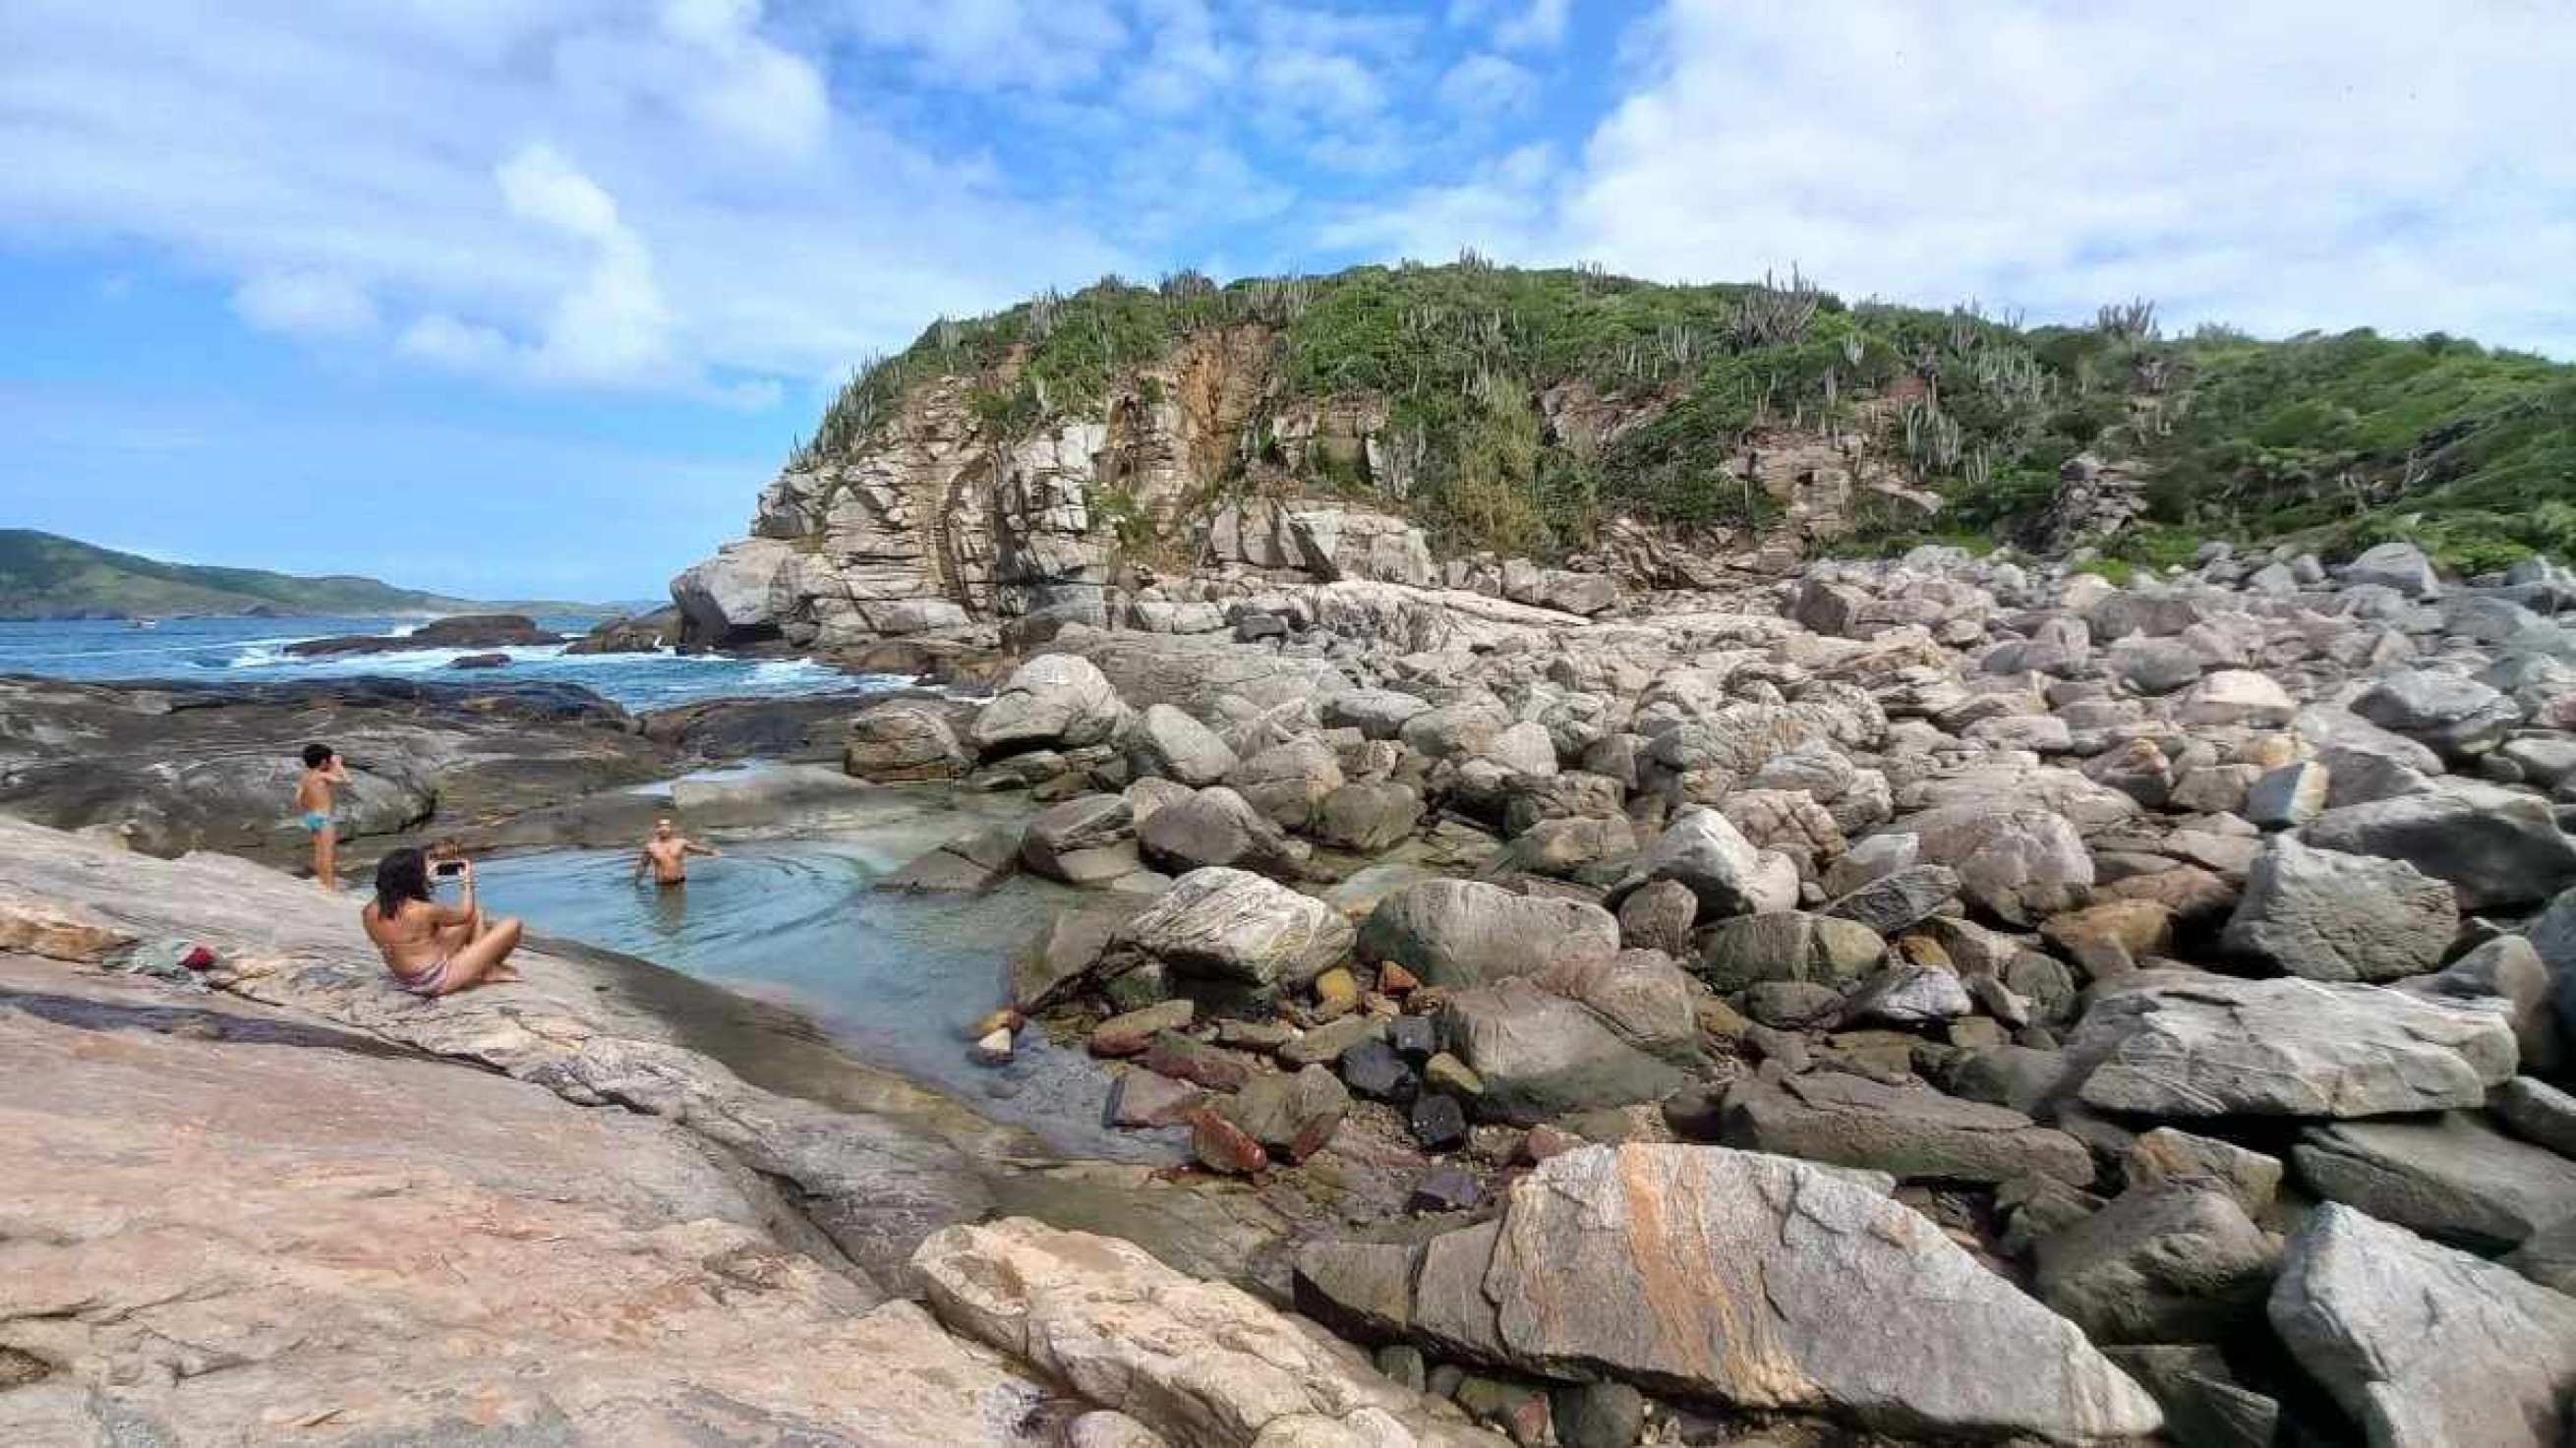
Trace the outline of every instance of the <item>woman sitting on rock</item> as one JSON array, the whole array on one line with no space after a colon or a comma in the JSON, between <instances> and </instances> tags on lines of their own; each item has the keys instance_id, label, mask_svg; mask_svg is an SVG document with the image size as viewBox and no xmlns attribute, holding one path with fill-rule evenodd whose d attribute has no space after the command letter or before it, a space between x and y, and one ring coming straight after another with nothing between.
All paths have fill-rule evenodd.
<instances>
[{"instance_id":1,"label":"woman sitting on rock","mask_svg":"<svg viewBox=\"0 0 2576 1448\"><path fill-rule=\"evenodd\" d=\"M362 926L403 990L425 997L443 996L480 984L520 980L520 976L504 962L522 938L523 924L515 917L487 922L477 906L472 861L458 860L463 892L456 906L439 905L432 899L427 855L415 847L391 851L377 866L374 900L361 909Z\"/></svg>"}]
</instances>

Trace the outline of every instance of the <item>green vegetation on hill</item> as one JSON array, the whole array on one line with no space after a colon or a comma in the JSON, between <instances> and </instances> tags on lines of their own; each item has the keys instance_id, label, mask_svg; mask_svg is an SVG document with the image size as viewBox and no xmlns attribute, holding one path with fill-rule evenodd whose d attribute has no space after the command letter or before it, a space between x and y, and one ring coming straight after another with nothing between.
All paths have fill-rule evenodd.
<instances>
[{"instance_id":1,"label":"green vegetation on hill","mask_svg":"<svg viewBox=\"0 0 2576 1448\"><path fill-rule=\"evenodd\" d=\"M211 614L358 615L460 611L478 606L470 602L351 576L300 577L258 570L167 563L35 530L0 530L0 619L44 619Z\"/></svg>"},{"instance_id":2,"label":"green vegetation on hill","mask_svg":"<svg viewBox=\"0 0 2576 1448\"><path fill-rule=\"evenodd\" d=\"M855 374L791 464L812 467L858 448L911 387L944 376L976 377L975 414L994 436L1019 436L1051 416L1089 414L1190 334L1249 323L1265 329L1283 401L1369 394L1384 401L1395 451L1420 461L1407 507L1448 544L1546 552L1581 545L1607 509L1670 522L1759 520L1769 501L1741 478L1747 435L1759 427L1865 435L1902 481L1946 495L1939 531L2003 536L2047 502L2062 464L2081 451L2128 463L2151 479L2152 520L2114 545L2130 561L2156 564L2210 536L2251 541L2294 534L2338 554L2395 536L2415 537L2458 567L2489 568L2532 549L2576 548L2576 368L2443 337L2391 340L2366 331L2265 343L2222 330L2166 339L2146 302L2104 307L2092 326L2028 328L1978 312L1844 302L1797 277L1731 285L1660 285L1583 269L1498 268L1470 254L1454 265L1365 266L1335 275L1216 283L1187 272L1149 288L1110 278L1070 296L1049 295L985 318L936 322L909 348ZM1630 424L1604 447L1550 436L1539 401L1571 383ZM1863 505L1858 542L1898 546L1925 524L1902 508ZM1349 487L1318 459L1315 485ZM1016 353L1022 363L1006 386L999 368Z\"/></svg>"}]
</instances>

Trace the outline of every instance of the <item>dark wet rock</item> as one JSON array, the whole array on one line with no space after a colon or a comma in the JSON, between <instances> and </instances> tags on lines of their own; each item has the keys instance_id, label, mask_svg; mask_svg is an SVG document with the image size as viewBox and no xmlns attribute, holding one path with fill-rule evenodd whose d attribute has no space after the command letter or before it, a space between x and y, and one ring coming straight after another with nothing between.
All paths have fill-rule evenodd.
<instances>
[{"instance_id":1,"label":"dark wet rock","mask_svg":"<svg viewBox=\"0 0 2576 1448\"><path fill-rule=\"evenodd\" d=\"M1358 1040L1341 1052L1337 1060L1341 1077L1351 1090L1369 1099L1400 1104L1412 1098L1418 1082L1417 1074L1380 1036L1370 1035Z\"/></svg>"},{"instance_id":2,"label":"dark wet rock","mask_svg":"<svg viewBox=\"0 0 2576 1448\"><path fill-rule=\"evenodd\" d=\"M1443 1041L1484 1083L1481 1112L1522 1126L1573 1111L1660 1099L1687 1079L1674 1065L1629 1043L1585 1006L1542 990L1527 980L1512 978L1493 986L1458 992L1449 998L1440 1016Z\"/></svg>"},{"instance_id":3,"label":"dark wet rock","mask_svg":"<svg viewBox=\"0 0 2576 1448\"><path fill-rule=\"evenodd\" d=\"M2384 982L2427 972L2437 967L2458 929L2458 912L2452 887L2404 862L2309 848L2294 838L2281 837L2249 869L2245 890L2225 931L2224 944L2231 952L2261 960L2291 974L2314 980Z\"/></svg>"},{"instance_id":4,"label":"dark wet rock","mask_svg":"<svg viewBox=\"0 0 2576 1448\"><path fill-rule=\"evenodd\" d=\"M2083 1101L2105 1109L2176 1118L2246 1115L2361 1117L2479 1105L2489 1088L2513 1075L2516 1046L2503 1015L2478 1006L2431 1000L2375 986L2144 972L2097 998L2066 1045L2071 1058L2094 1063L2079 1087Z\"/></svg>"},{"instance_id":5,"label":"dark wet rock","mask_svg":"<svg viewBox=\"0 0 2576 1448\"><path fill-rule=\"evenodd\" d=\"M2328 809L2302 829L2306 842L2320 848L2405 860L2424 874L2451 882L2464 911L2545 900L2576 882L2576 842L2562 832L2545 799L2515 790L2454 780L2438 790Z\"/></svg>"},{"instance_id":6,"label":"dark wet rock","mask_svg":"<svg viewBox=\"0 0 2576 1448\"><path fill-rule=\"evenodd\" d=\"M2079 1142L2059 1131L2038 1126L2020 1112L1951 1097L1925 1087L1899 1087L1841 1073L1817 1073L1776 1082L1744 1080L1728 1091L1723 1140L1732 1147L1780 1153L1818 1162L1886 1171L1902 1179L1998 1182L2034 1172L2081 1184L2093 1176L2091 1156Z\"/></svg>"},{"instance_id":7,"label":"dark wet rock","mask_svg":"<svg viewBox=\"0 0 2576 1448\"><path fill-rule=\"evenodd\" d=\"M1558 1442L1565 1448L1631 1448L1640 1442L1646 1419L1646 1398L1634 1388L1613 1380L1559 1387L1552 1394L1552 1415Z\"/></svg>"},{"instance_id":8,"label":"dark wet rock","mask_svg":"<svg viewBox=\"0 0 2576 1448\"><path fill-rule=\"evenodd\" d=\"M1956 872L1941 864L1924 864L1905 867L1863 885L1825 905L1822 914L1859 923L1882 936L1891 936L1927 918L1957 894L1961 883Z\"/></svg>"},{"instance_id":9,"label":"dark wet rock","mask_svg":"<svg viewBox=\"0 0 2576 1448\"><path fill-rule=\"evenodd\" d=\"M2064 1322L1976 1263L1924 1216L1831 1172L1797 1161L1706 1147L1632 1145L1579 1149L1552 1158L1511 1189L1501 1220L1447 1232L1420 1246L1315 1243L1299 1255L1298 1302L1354 1330L1413 1338L1463 1359L1561 1376L1605 1376L1749 1409L1831 1413L1889 1433L1940 1436L2031 1436L2076 1443L2153 1432L2161 1418L2152 1401ZM1863 1322L1903 1322L1901 1334L1853 1332Z\"/></svg>"},{"instance_id":10,"label":"dark wet rock","mask_svg":"<svg viewBox=\"0 0 2576 1448\"><path fill-rule=\"evenodd\" d=\"M2101 1211L2038 1242L2035 1288L2040 1299L2081 1327L2095 1343L2221 1343L2235 1338L2260 1311L2275 1270L2275 1250L2232 1195L2217 1188L2185 1184L2129 1192Z\"/></svg>"},{"instance_id":11,"label":"dark wet rock","mask_svg":"<svg viewBox=\"0 0 2576 1448\"><path fill-rule=\"evenodd\" d=\"M2576 1213L2576 1161L2497 1132L2478 1113L2454 1112L2430 1119L2331 1123L2308 1128L2292 1153L2304 1183L2320 1197L2352 1206L2440 1241L2487 1253L2509 1250L2555 1220Z\"/></svg>"},{"instance_id":12,"label":"dark wet rock","mask_svg":"<svg viewBox=\"0 0 2576 1448\"><path fill-rule=\"evenodd\" d=\"M1490 884L1459 880L1437 880L1406 886L1380 901L1358 933L1358 948L1363 960L1397 962L1428 985L1468 986L1533 974L1563 954L1612 955L1619 947L1617 920L1602 908L1579 901L1523 896Z\"/></svg>"},{"instance_id":13,"label":"dark wet rock","mask_svg":"<svg viewBox=\"0 0 2576 1448\"><path fill-rule=\"evenodd\" d=\"M1453 1151L1464 1145L1468 1138L1467 1113L1456 1097L1444 1091L1425 1091L1418 1095L1408 1113L1408 1125L1415 1142L1426 1151L1437 1152Z\"/></svg>"},{"instance_id":14,"label":"dark wet rock","mask_svg":"<svg viewBox=\"0 0 2576 1448\"><path fill-rule=\"evenodd\" d=\"M1756 983L1744 991L1745 1011L1758 1023L1779 1030L1803 1030L1828 1025L1842 1015L1843 998L1839 990L1822 982L1800 981L1765 981Z\"/></svg>"},{"instance_id":15,"label":"dark wet rock","mask_svg":"<svg viewBox=\"0 0 2576 1448\"><path fill-rule=\"evenodd\" d=\"M2268 1305L2270 1321L2303 1369L2327 1389L2362 1428L2372 1448L2563 1448L2567 1396L2576 1383L2576 1301L2528 1281L2507 1269L2430 1242L2343 1205L2318 1207L2292 1241Z\"/></svg>"},{"instance_id":16,"label":"dark wet rock","mask_svg":"<svg viewBox=\"0 0 2576 1448\"><path fill-rule=\"evenodd\" d=\"M340 636L297 641L284 646L285 653L299 657L339 657L455 648L490 649L563 643L566 636L539 627L532 618L514 613L447 616L420 625L407 634Z\"/></svg>"}]
</instances>

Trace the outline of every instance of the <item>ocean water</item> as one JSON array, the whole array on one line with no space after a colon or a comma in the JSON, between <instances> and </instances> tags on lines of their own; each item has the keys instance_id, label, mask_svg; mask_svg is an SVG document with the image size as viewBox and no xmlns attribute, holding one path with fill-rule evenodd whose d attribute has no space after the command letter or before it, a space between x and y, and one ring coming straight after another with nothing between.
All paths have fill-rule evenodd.
<instances>
[{"instance_id":1,"label":"ocean water","mask_svg":"<svg viewBox=\"0 0 2576 1448\"><path fill-rule=\"evenodd\" d=\"M165 620L147 630L122 621L0 622L0 673L26 673L80 680L187 680L203 682L285 682L366 676L464 682L516 679L577 684L639 711L723 697L780 697L892 687L906 679L851 675L808 660L753 660L673 654L567 656L560 645L504 649L513 662L501 670L463 671L451 667L457 657L490 650L436 649L329 659L298 659L284 652L289 643L328 636L408 633L419 620L352 616L348 618L201 618ZM596 621L588 618L540 618L542 626L576 636Z\"/></svg>"}]
</instances>

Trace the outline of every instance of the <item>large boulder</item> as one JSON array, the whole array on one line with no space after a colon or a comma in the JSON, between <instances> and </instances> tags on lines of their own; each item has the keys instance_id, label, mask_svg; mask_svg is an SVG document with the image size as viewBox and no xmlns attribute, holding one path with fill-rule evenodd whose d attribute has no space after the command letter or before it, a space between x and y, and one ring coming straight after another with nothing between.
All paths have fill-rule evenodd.
<instances>
[{"instance_id":1,"label":"large boulder","mask_svg":"<svg viewBox=\"0 0 2576 1448\"><path fill-rule=\"evenodd\" d=\"M1324 801L1346 781L1333 749L1319 737L1305 736L1264 748L1241 762L1228 777L1229 785L1257 810L1286 828L1303 829L1309 826Z\"/></svg>"},{"instance_id":2,"label":"large boulder","mask_svg":"<svg viewBox=\"0 0 2576 1448\"><path fill-rule=\"evenodd\" d=\"M1038 748L1076 748L1108 742L1119 732L1129 717L1116 689L1091 661L1074 655L1049 653L1019 666L978 716L971 732L980 753L989 757Z\"/></svg>"},{"instance_id":3,"label":"large boulder","mask_svg":"<svg viewBox=\"0 0 2576 1448\"><path fill-rule=\"evenodd\" d=\"M2034 1174L2081 1185L2094 1175L2090 1155L2079 1141L2011 1109L1958 1099L1927 1088L1893 1086L1859 1076L1820 1072L1776 1081L1742 1080L1726 1094L1722 1130L1725 1144L1839 1165L1885 1171L1900 1178L1994 1183Z\"/></svg>"},{"instance_id":4,"label":"large boulder","mask_svg":"<svg viewBox=\"0 0 2576 1448\"><path fill-rule=\"evenodd\" d=\"M1056 1229L1017 1217L946 1228L924 1241L912 1259L913 1274L942 1323L1096 1402L1114 1403L1177 1448L1232 1448L1257 1442L1282 1448L1364 1444L1393 1448L1499 1448L1499 1440L1441 1416L1446 1410L1375 1372L1361 1354L1227 1284L1190 1279L1126 1240Z\"/></svg>"},{"instance_id":5,"label":"large boulder","mask_svg":"<svg viewBox=\"0 0 2576 1448\"><path fill-rule=\"evenodd\" d=\"M2438 576L2430 559L2417 545L2394 540L2367 549L2341 568L2341 580L2347 587L2372 585L2390 588L2408 598L2429 598L2441 592Z\"/></svg>"},{"instance_id":6,"label":"large boulder","mask_svg":"<svg viewBox=\"0 0 2576 1448\"><path fill-rule=\"evenodd\" d=\"M1998 919L2017 925L2033 925L2046 916L2082 906L2096 880L2091 853L2074 824L2050 811L2023 809L1990 810L1972 806L1951 806L1897 825L1917 835L1920 859L1949 867L1957 873L1960 893Z\"/></svg>"},{"instance_id":7,"label":"large boulder","mask_svg":"<svg viewBox=\"0 0 2576 1448\"><path fill-rule=\"evenodd\" d=\"M1390 780L1348 781L1321 799L1306 830L1315 840L1331 848L1372 855L1392 848L1410 836L1423 815L1422 795L1410 785Z\"/></svg>"},{"instance_id":8,"label":"large boulder","mask_svg":"<svg viewBox=\"0 0 2576 1448\"><path fill-rule=\"evenodd\" d=\"M2516 1060L2516 1041L2506 1015L2482 1003L2435 1000L2376 986L2283 979L2255 981L2200 974L2144 972L2100 993L2067 1043L2070 1057L2087 1064L2079 1095L2088 1104L2110 1110L2186 1119L2240 1115L2354 1118L2480 1105L2488 1089L2512 1077Z\"/></svg>"},{"instance_id":9,"label":"large boulder","mask_svg":"<svg viewBox=\"0 0 2576 1448\"><path fill-rule=\"evenodd\" d=\"M780 540L749 538L724 544L715 556L689 568L670 580L670 594L682 615L685 638L694 643L722 644L762 640L776 636L782 621L773 600L777 580L798 556L793 546Z\"/></svg>"},{"instance_id":10,"label":"large boulder","mask_svg":"<svg viewBox=\"0 0 2576 1448\"><path fill-rule=\"evenodd\" d=\"M2567 1398L2576 1385L2576 1301L2460 1251L2435 1244L2348 1207L2328 1203L2314 1211L2292 1241L2268 1304L2269 1319L2300 1365L2352 1415L2375 1448L2563 1448Z\"/></svg>"},{"instance_id":11,"label":"large boulder","mask_svg":"<svg viewBox=\"0 0 2576 1448\"><path fill-rule=\"evenodd\" d=\"M1353 931L1330 906L1261 876L1237 869L1211 866L1181 875L1170 890L1114 931L1103 967L1105 975L1151 963L1180 978L1220 981L1254 988L1303 985L1349 952Z\"/></svg>"},{"instance_id":12,"label":"large boulder","mask_svg":"<svg viewBox=\"0 0 2576 1448\"><path fill-rule=\"evenodd\" d=\"M1327 726L1337 728L1357 728L1369 740L1393 740L1398 737L1406 721L1433 708L1429 702L1412 694L1380 689L1361 689L1339 693L1326 700L1323 707L1322 720Z\"/></svg>"},{"instance_id":13,"label":"large boulder","mask_svg":"<svg viewBox=\"0 0 2576 1448\"><path fill-rule=\"evenodd\" d=\"M1718 810L1696 805L1677 814L1639 861L1621 891L1656 880L1672 880L1690 889L1700 902L1700 919L1707 920L1745 913L1763 903L1761 852Z\"/></svg>"},{"instance_id":14,"label":"large boulder","mask_svg":"<svg viewBox=\"0 0 2576 1448\"><path fill-rule=\"evenodd\" d=\"M1697 970L1720 993L1736 991L1766 980L1814 981L1840 988L1853 984L1876 968L1885 957L1885 943L1874 930L1853 920L1794 911L1747 915L1718 923L1700 936Z\"/></svg>"},{"instance_id":15,"label":"large boulder","mask_svg":"<svg viewBox=\"0 0 2576 1448\"><path fill-rule=\"evenodd\" d=\"M2484 1252L2508 1251L2563 1216L2576 1215L2576 1161L2495 1131L2480 1113L2454 1112L2427 1119L2327 1123L2307 1129L2292 1154L2301 1177L2318 1196L2350 1205L2442 1241Z\"/></svg>"},{"instance_id":16,"label":"large boulder","mask_svg":"<svg viewBox=\"0 0 2576 1448\"><path fill-rule=\"evenodd\" d=\"M951 779L965 772L972 764L939 707L926 703L905 701L878 705L851 718L843 759L845 771L854 776L880 782Z\"/></svg>"},{"instance_id":17,"label":"large boulder","mask_svg":"<svg viewBox=\"0 0 2576 1448\"><path fill-rule=\"evenodd\" d=\"M2274 1275L2275 1250L2232 1195L2211 1185L2187 1183L2128 1193L2106 1208L2039 1241L2034 1287L2040 1299L2078 1325L2097 1343L2229 1342L2260 1309Z\"/></svg>"},{"instance_id":18,"label":"large boulder","mask_svg":"<svg viewBox=\"0 0 2576 1448\"><path fill-rule=\"evenodd\" d=\"M2463 758L2491 750L2522 722L2522 711L2509 697L2476 680L2438 669L2405 670L2382 678L2351 700L2350 711L2371 723L2423 743L2449 758Z\"/></svg>"},{"instance_id":19,"label":"large boulder","mask_svg":"<svg viewBox=\"0 0 2576 1448\"><path fill-rule=\"evenodd\" d=\"M1420 882L1396 891L1377 903L1359 932L1359 953L1370 962L1394 961L1430 985L1471 986L1541 972L1563 954L1611 955L1619 949L1618 920L1606 910L1581 901L1523 895L1483 882L1444 879Z\"/></svg>"},{"instance_id":20,"label":"large boulder","mask_svg":"<svg viewBox=\"0 0 2576 1448\"><path fill-rule=\"evenodd\" d=\"M1156 703L1144 710L1128 743L1128 754L1136 773L1166 778L1194 788L1216 784L1236 769L1238 762L1233 752L1215 732L1185 712L1169 704Z\"/></svg>"},{"instance_id":21,"label":"large boulder","mask_svg":"<svg viewBox=\"0 0 2576 1448\"><path fill-rule=\"evenodd\" d=\"M2185 723L2196 725L2279 725L2289 723L2299 710L2296 702L2278 682L2263 674L2245 670L2221 670L2204 676L2182 699L2178 713Z\"/></svg>"},{"instance_id":22,"label":"large boulder","mask_svg":"<svg viewBox=\"0 0 2576 1448\"><path fill-rule=\"evenodd\" d=\"M1097 884L1135 871L1139 865L1131 807L1122 795L1096 794L1082 796L1053 805L1032 818L1024 829L1019 854L1021 865L1032 873L1069 884Z\"/></svg>"},{"instance_id":23,"label":"large boulder","mask_svg":"<svg viewBox=\"0 0 2576 1448\"><path fill-rule=\"evenodd\" d=\"M1216 785L1158 807L1135 828L1145 859L1160 868L1181 873L1208 866L1227 866L1279 877L1293 877L1301 872L1311 852L1231 789Z\"/></svg>"},{"instance_id":24,"label":"large boulder","mask_svg":"<svg viewBox=\"0 0 2576 1448\"><path fill-rule=\"evenodd\" d=\"M2290 974L2316 980L2382 982L2435 970L2458 930L2458 915L2453 888L2404 862L2312 849L2287 836L2277 839L2248 871L2246 887L2222 937L2227 950L2267 962Z\"/></svg>"},{"instance_id":25,"label":"large boulder","mask_svg":"<svg viewBox=\"0 0 2576 1448\"><path fill-rule=\"evenodd\" d=\"M1930 1219L1830 1169L1773 1156L1702 1147L1632 1144L1555 1155L1512 1188L1500 1221L1456 1230L1418 1246L1318 1242L1299 1257L1299 1305L1365 1332L1410 1336L1465 1359L1566 1379L1607 1376L1750 1410L1834 1414L1891 1435L1976 1439L2026 1437L2070 1445L2153 1434L2162 1419L2154 1402L2065 1322L1953 1244Z\"/></svg>"},{"instance_id":26,"label":"large boulder","mask_svg":"<svg viewBox=\"0 0 2576 1448\"><path fill-rule=\"evenodd\" d=\"M2423 873L2452 883L2461 909L2473 910L2545 900L2576 883L2576 842L2561 830L2545 798L2519 791L2460 780L2447 780L2436 790L2327 809L2301 830L2306 842L2326 849L2405 860Z\"/></svg>"},{"instance_id":27,"label":"large boulder","mask_svg":"<svg viewBox=\"0 0 2576 1448\"><path fill-rule=\"evenodd\" d=\"M1484 1086L1477 1109L1495 1118L1527 1126L1571 1112L1657 1100L1680 1088L1689 1078L1669 1061L1632 1044L1593 1010L1523 979L1507 977L1496 985L1460 991L1449 997L1438 1020L1442 1045L1473 1070Z\"/></svg>"}]
</instances>

